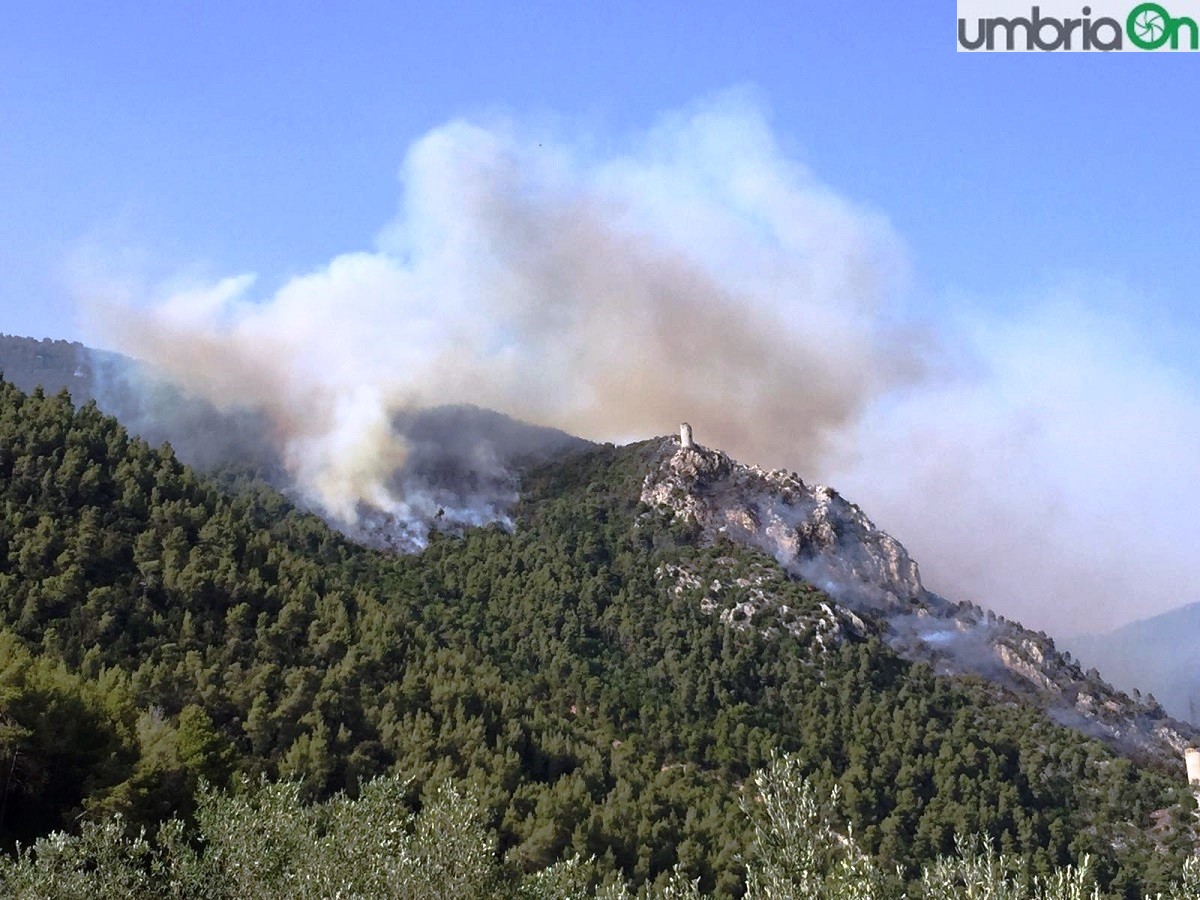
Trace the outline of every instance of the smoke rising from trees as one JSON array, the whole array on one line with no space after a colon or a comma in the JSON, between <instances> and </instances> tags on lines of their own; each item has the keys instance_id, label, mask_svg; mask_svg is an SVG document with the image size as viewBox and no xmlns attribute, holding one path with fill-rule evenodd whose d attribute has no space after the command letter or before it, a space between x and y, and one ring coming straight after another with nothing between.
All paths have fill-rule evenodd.
<instances>
[{"instance_id":1,"label":"smoke rising from trees","mask_svg":"<svg viewBox=\"0 0 1200 900\"><path fill-rule=\"evenodd\" d=\"M1197 393L1180 375L1154 364L1152 351L1107 346L1123 324L1039 311L998 331L984 323L916 324L905 314L906 252L885 217L837 194L782 150L763 115L741 95L727 95L665 117L651 130L606 153L590 141L497 121L452 121L415 142L403 163L400 211L370 250L342 255L271 292L257 292L252 274L156 293L87 289L88 312L98 342L150 363L209 402L262 415L283 463L308 501L347 522L366 506L386 512L404 508L402 469L410 449L395 427L396 416L443 404L471 403L593 439L621 441L667 432L685 418L697 427L697 441L836 485L909 546L933 590L987 604L1032 624L1072 630L1100 627L1200 597L1200 579L1164 537L1165 528L1192 528L1172 511L1184 492L1200 493Z\"/></svg>"}]
</instances>

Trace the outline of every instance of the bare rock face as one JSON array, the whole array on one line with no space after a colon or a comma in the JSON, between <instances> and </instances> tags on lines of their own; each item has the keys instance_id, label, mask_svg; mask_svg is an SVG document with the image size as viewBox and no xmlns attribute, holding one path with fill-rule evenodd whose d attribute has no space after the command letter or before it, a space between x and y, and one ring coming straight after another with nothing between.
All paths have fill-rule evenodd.
<instances>
[{"instance_id":1,"label":"bare rock face","mask_svg":"<svg viewBox=\"0 0 1200 900\"><path fill-rule=\"evenodd\" d=\"M698 525L710 541L722 536L772 555L788 572L823 588L850 607L888 611L909 611L916 605L924 606L926 597L917 566L900 543L874 526L861 509L826 486L807 486L797 475L738 464L723 452L697 446L677 448L672 440L663 459L645 479L640 500L653 506L669 509L676 517Z\"/></svg>"},{"instance_id":2,"label":"bare rock face","mask_svg":"<svg viewBox=\"0 0 1200 900\"><path fill-rule=\"evenodd\" d=\"M806 484L795 474L742 465L723 452L669 438L664 439L642 486L641 501L699 529L702 542L717 543L723 538L768 554L789 574L825 590L837 603L795 625L835 644L850 634L879 633L902 658L929 664L943 676L982 676L1002 694L1042 707L1051 719L1105 741L1123 753L1182 771L1183 748L1200 744L1200 730L1170 717L1153 698L1131 698L1057 649L1051 638L968 603L952 603L924 589L917 565L898 541L876 528L862 510L828 487ZM701 606L744 628L759 608L783 608L770 579L764 577L744 600L732 606L720 604L721 584L712 583ZM687 573L671 572L681 585L689 584ZM867 625L854 612L878 624Z\"/></svg>"}]
</instances>

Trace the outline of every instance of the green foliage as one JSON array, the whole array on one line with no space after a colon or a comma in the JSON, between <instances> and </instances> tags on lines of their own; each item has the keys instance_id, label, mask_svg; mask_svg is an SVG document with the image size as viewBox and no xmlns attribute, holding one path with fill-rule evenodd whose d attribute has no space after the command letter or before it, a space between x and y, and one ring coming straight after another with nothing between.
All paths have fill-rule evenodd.
<instances>
[{"instance_id":1,"label":"green foliage","mask_svg":"<svg viewBox=\"0 0 1200 900\"><path fill-rule=\"evenodd\" d=\"M204 873L198 884L218 898L324 898L338 896L405 898L495 896L502 879L495 851L495 836L486 829L478 801L447 786L439 788L419 815L405 814L409 785L397 779L377 779L367 783L356 800L341 794L322 804L304 805L297 783L265 784L232 796L208 791L202 799L196 820L202 854L189 858L185 852L176 858L186 873Z\"/></svg>"},{"instance_id":2,"label":"green foliage","mask_svg":"<svg viewBox=\"0 0 1200 900\"><path fill-rule=\"evenodd\" d=\"M1191 850L1187 789L972 683L952 683L902 661L876 640L849 640L825 649L768 609L748 628L726 623L701 604L714 577L732 586L722 604L738 602L737 583L772 573L793 617L812 613L825 598L813 586L784 581L772 560L733 546L697 549L693 535L636 502L653 445L596 448L525 476L515 531L492 527L435 539L421 555L398 558L358 548L262 486L238 479L231 495L177 463L169 447L151 448L87 405L75 410L66 396L25 395L0 381L0 835L10 847L78 822L92 843L104 837L87 819L150 829L174 813L185 824L206 814L194 801L197 785L288 778L286 801L367 798L374 778L400 774L412 799L431 808L448 778L469 791L502 870L569 879L572 859L589 861L589 882L687 892L734 898L747 892L747 847L763 834L759 820L742 816L742 785L781 751L821 796L837 794L829 826L851 823L861 856L843 858L848 879L869 859L885 861L885 886L918 886L923 863L954 852L956 835L978 833L1007 857L1022 859L1021 888L1087 856L1104 895L1131 898L1168 887ZM185 841L170 852L177 878L200 870ZM764 863L754 879L788 871L763 843ZM663 575L672 566L697 575L695 589ZM1151 832L1152 812L1177 809L1166 829ZM294 846L285 844L269 858L291 859Z\"/></svg>"},{"instance_id":3,"label":"green foliage","mask_svg":"<svg viewBox=\"0 0 1200 900\"><path fill-rule=\"evenodd\" d=\"M804 776L798 760L793 757L775 758L767 768L755 776L756 793L743 801L742 809L754 826L754 838L747 873L747 897L767 900L879 900L884 896L885 878L871 859L858 847L850 831L845 836L835 830L826 804L820 804L816 790Z\"/></svg>"},{"instance_id":4,"label":"green foliage","mask_svg":"<svg viewBox=\"0 0 1200 900\"><path fill-rule=\"evenodd\" d=\"M635 893L622 879L602 880L594 860L575 857L528 875L497 860L494 836L484 825L484 810L477 797L444 783L418 813L408 811L409 784L395 777L370 781L355 800L340 794L325 802L306 806L296 783L243 785L236 794L203 790L192 832L177 818L165 823L152 841L128 834L119 815L102 823L88 822L77 837L57 832L12 859L0 859L0 890L15 900L176 897L182 900L315 900L342 897L418 900L439 897L467 900L633 900ZM809 784L792 758L777 758L754 778L755 792L743 805L756 835L749 849L747 900L1096 900L1101 896L1088 867L1055 869L1026 887L1011 874L1023 862L996 853L978 836L960 840L958 856L943 858L924 870L915 893L888 881L848 833L841 833L832 825L833 806ZM643 900L702 900L699 884L677 868L635 895ZM1163 900L1194 899L1200 860L1192 856Z\"/></svg>"},{"instance_id":5,"label":"green foliage","mask_svg":"<svg viewBox=\"0 0 1200 900\"><path fill-rule=\"evenodd\" d=\"M495 838L484 826L479 802L444 785L418 815L405 814L408 784L394 778L369 781L355 801L340 794L324 804L304 805L296 783L245 785L236 795L205 790L200 798L192 835L178 818L163 825L155 842L129 836L119 815L102 823L88 822L77 838L56 832L0 866L0 887L8 898L123 898L160 897L317 900L336 896L420 900L431 897L480 898L501 896L504 879L495 852Z\"/></svg>"},{"instance_id":6,"label":"green foliage","mask_svg":"<svg viewBox=\"0 0 1200 900\"><path fill-rule=\"evenodd\" d=\"M16 858L0 857L0 883L4 896L18 900L123 900L161 896L154 878L157 869L154 849L142 834L130 838L121 816L117 815L102 822L85 821L78 836L58 831L38 840L33 846L20 852Z\"/></svg>"},{"instance_id":7,"label":"green foliage","mask_svg":"<svg viewBox=\"0 0 1200 900\"><path fill-rule=\"evenodd\" d=\"M940 859L923 873L921 881L922 896L928 900L955 900L978 897L993 900L1098 900L1100 895L1086 858L1080 866L1059 869L1047 876L1034 876L1032 889L1025 889L1020 871L1022 861L996 853L990 844L981 841L976 837L957 836L958 855Z\"/></svg>"},{"instance_id":8,"label":"green foliage","mask_svg":"<svg viewBox=\"0 0 1200 900\"><path fill-rule=\"evenodd\" d=\"M136 713L122 678L111 675L93 681L82 679L48 655L36 656L8 632L0 631L0 826L8 836L29 839L55 828L63 828L84 810L86 805L105 801L130 770L137 754L133 727Z\"/></svg>"}]
</instances>

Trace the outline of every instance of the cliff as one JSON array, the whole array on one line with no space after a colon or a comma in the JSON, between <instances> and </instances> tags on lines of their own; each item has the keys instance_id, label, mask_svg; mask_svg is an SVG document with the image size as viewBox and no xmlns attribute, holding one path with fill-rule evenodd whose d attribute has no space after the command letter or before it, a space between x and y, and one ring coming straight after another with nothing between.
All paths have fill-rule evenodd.
<instances>
[{"instance_id":1,"label":"cliff","mask_svg":"<svg viewBox=\"0 0 1200 900\"><path fill-rule=\"evenodd\" d=\"M861 509L827 486L806 484L797 474L740 464L723 452L698 445L682 447L677 438L664 438L641 487L642 502L697 530L700 541L713 545L723 540L762 551L774 558L788 575L820 587L836 600L839 610L831 610L823 630L835 635L857 620L860 631L877 633L906 659L928 664L943 675L981 677L1009 696L1044 707L1051 719L1102 739L1126 754L1182 770L1183 749L1200 742L1200 731L1169 716L1153 698L1133 698L1109 684L1094 670L1085 671L1069 654L1058 651L1052 638L973 605L951 602L924 588L917 564L899 541L876 527ZM769 584L758 590L757 607L774 604ZM751 617L756 605L752 602L745 616Z\"/></svg>"}]
</instances>

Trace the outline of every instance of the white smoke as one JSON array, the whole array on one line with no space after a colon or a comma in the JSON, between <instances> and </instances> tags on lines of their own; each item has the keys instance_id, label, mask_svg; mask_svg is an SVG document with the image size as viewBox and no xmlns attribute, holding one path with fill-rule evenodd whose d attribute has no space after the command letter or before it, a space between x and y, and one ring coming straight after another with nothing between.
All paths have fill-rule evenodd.
<instances>
[{"instance_id":1,"label":"white smoke","mask_svg":"<svg viewBox=\"0 0 1200 900\"><path fill-rule=\"evenodd\" d=\"M1173 539L1190 532L1171 503L1196 501L1196 391L1156 363L1153 349L1108 342L1123 326L1047 312L1001 327L982 321L938 328L904 327L905 248L882 216L838 195L782 151L763 115L741 95L728 95L667 117L614 152L600 155L588 141L522 129L510 122L453 121L415 142L403 164L400 212L369 251L341 255L322 268L262 295L249 274L137 298L89 297L98 341L150 362L221 408L253 409L267 419L285 465L308 500L346 522L366 508L405 511L404 481L394 478L409 452L393 425L398 414L442 404L472 403L595 439L622 440L663 433L685 418L697 425L697 439L751 461L788 467L838 486L911 548L932 588L1041 624L1100 625L1200 597L1196 578Z\"/></svg>"},{"instance_id":2,"label":"white smoke","mask_svg":"<svg viewBox=\"0 0 1200 900\"><path fill-rule=\"evenodd\" d=\"M1129 315L1106 312L1080 298L1079 288L1047 291L1044 302L1005 318L975 315L946 326L946 340L954 339L959 362L910 390L882 397L843 438L842 451L829 459L829 477L870 511L876 522L899 537L921 565L926 584L953 599L979 602L1032 626L1066 634L1099 630L1200 599L1200 572L1191 557L1197 536L1196 511L1200 506L1200 383L1164 361L1163 344Z\"/></svg>"},{"instance_id":3,"label":"white smoke","mask_svg":"<svg viewBox=\"0 0 1200 900\"><path fill-rule=\"evenodd\" d=\"M775 464L815 465L830 434L850 422L865 403L913 368L907 344L883 325L880 311L904 263L887 223L838 197L781 153L761 115L732 97L666 119L625 152L595 160L562 141L520 136L512 126L453 122L419 139L404 161L402 211L371 252L348 254L264 297L253 296L253 277L244 275L144 302L103 303L94 318L107 344L152 363L220 406L250 406L265 411L283 449L284 462L310 499L338 517L351 518L360 501L386 510L404 499L391 494L391 476L405 453L389 426L396 410L467 401L596 439L653 435L684 416L705 423L705 438Z\"/></svg>"}]
</instances>

